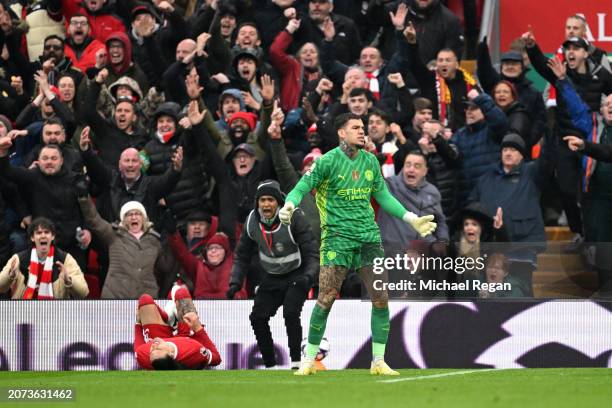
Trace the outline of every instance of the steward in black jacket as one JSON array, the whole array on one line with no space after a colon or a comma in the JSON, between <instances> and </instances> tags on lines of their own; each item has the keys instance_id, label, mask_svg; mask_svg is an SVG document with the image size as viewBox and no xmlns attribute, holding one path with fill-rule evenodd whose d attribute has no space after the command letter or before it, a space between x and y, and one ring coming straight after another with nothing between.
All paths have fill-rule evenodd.
<instances>
[{"instance_id":1,"label":"steward in black jacket","mask_svg":"<svg viewBox=\"0 0 612 408\"><path fill-rule=\"evenodd\" d=\"M282 224L278 217L279 210L284 204L284 199L278 182L274 180L264 180L258 186L256 195L255 208L251 211L243 228L236 252L229 290L227 295L230 300L241 287L252 257L257 255L266 274L256 293L250 320L266 367L272 367L276 365L275 353L269 323L270 319L282 304L292 364L298 364L300 360L302 328L300 318L301 311L319 267L319 248L303 212L299 210L294 213L291 225Z\"/></svg>"}]
</instances>

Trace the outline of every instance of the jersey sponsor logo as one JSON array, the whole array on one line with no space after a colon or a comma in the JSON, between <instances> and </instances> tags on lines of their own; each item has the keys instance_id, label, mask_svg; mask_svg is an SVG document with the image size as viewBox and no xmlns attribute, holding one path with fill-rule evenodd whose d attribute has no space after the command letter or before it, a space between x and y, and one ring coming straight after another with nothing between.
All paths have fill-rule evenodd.
<instances>
[{"instance_id":1,"label":"jersey sponsor logo","mask_svg":"<svg viewBox=\"0 0 612 408\"><path fill-rule=\"evenodd\" d=\"M365 171L365 177L367 181L372 181L374 177L372 170L369 170L369 169Z\"/></svg>"},{"instance_id":2,"label":"jersey sponsor logo","mask_svg":"<svg viewBox=\"0 0 612 408\"><path fill-rule=\"evenodd\" d=\"M352 173L352 178L355 182L356 181L359 179L360 175L358 171L357 170L353 170Z\"/></svg>"},{"instance_id":3,"label":"jersey sponsor logo","mask_svg":"<svg viewBox=\"0 0 612 408\"><path fill-rule=\"evenodd\" d=\"M369 200L369 196L372 191L372 187L359 187L357 188L351 188L341 189L337 190L337 195L346 201L361 200Z\"/></svg>"}]
</instances>

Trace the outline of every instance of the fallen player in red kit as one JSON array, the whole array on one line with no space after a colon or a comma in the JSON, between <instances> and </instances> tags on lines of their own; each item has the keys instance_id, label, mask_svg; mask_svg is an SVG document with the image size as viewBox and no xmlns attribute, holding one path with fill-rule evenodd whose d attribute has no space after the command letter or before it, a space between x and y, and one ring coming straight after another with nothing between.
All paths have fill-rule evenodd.
<instances>
[{"instance_id":1,"label":"fallen player in red kit","mask_svg":"<svg viewBox=\"0 0 612 408\"><path fill-rule=\"evenodd\" d=\"M173 335L173 328L167 323L175 316L171 316L158 306L150 295L142 295L139 300L134 336L134 350L136 359L140 367L144 369L165 370L192 369L202 369L206 367L219 365L221 361L220 354L201 324L191 297L186 289L182 288L176 291L174 299L176 306L177 332Z\"/></svg>"}]
</instances>

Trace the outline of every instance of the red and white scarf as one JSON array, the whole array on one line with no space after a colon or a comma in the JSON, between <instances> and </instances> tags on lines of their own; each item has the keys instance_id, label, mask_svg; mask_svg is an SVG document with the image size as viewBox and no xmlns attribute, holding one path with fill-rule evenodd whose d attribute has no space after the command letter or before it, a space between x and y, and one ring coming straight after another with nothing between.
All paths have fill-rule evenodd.
<instances>
[{"instance_id":1,"label":"red and white scarf","mask_svg":"<svg viewBox=\"0 0 612 408\"><path fill-rule=\"evenodd\" d=\"M369 81L369 89L372 93L373 95L376 100L380 100L380 86L379 82L377 78L379 74L379 70L370 73L366 72L365 74Z\"/></svg>"},{"instance_id":2,"label":"red and white scarf","mask_svg":"<svg viewBox=\"0 0 612 408\"><path fill-rule=\"evenodd\" d=\"M29 272L26 291L23 296L23 299L27 300L35 298L43 300L53 299L52 276L52 272L54 256L54 246L51 246L44 263L40 265L37 253L35 248L33 248L31 254Z\"/></svg>"},{"instance_id":3,"label":"red and white scarf","mask_svg":"<svg viewBox=\"0 0 612 408\"><path fill-rule=\"evenodd\" d=\"M435 81L438 109L438 118L444 126L448 125L452 114L451 110L452 96L450 89L445 79L436 72L435 77ZM466 85L466 94L476 86L476 81L472 75L468 73L465 69L459 68L457 72L461 71L463 75L463 79Z\"/></svg>"},{"instance_id":4,"label":"red and white scarf","mask_svg":"<svg viewBox=\"0 0 612 408\"><path fill-rule=\"evenodd\" d=\"M554 107L558 106L557 105L557 93L556 88L552 85L554 84L550 84L548 96L546 101L545 104L547 108ZM557 50L556 55L563 64L565 61L565 57L563 48L562 46Z\"/></svg>"}]
</instances>

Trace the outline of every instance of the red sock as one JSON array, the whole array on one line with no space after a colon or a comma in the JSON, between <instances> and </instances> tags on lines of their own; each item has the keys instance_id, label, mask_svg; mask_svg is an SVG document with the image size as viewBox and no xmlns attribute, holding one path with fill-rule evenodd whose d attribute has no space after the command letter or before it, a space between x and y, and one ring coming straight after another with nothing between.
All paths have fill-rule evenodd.
<instances>
[{"instance_id":1,"label":"red sock","mask_svg":"<svg viewBox=\"0 0 612 408\"><path fill-rule=\"evenodd\" d=\"M161 317L164 322L168 322L168 316L166 312L156 304L154 300L150 295L147 294L143 294L139 299L138 307L140 308L141 307L147 305L154 305L156 306Z\"/></svg>"},{"instance_id":2,"label":"red sock","mask_svg":"<svg viewBox=\"0 0 612 408\"><path fill-rule=\"evenodd\" d=\"M185 299L191 299L191 296L189 292L186 288L182 287L176 291L174 299L176 300Z\"/></svg>"}]
</instances>

